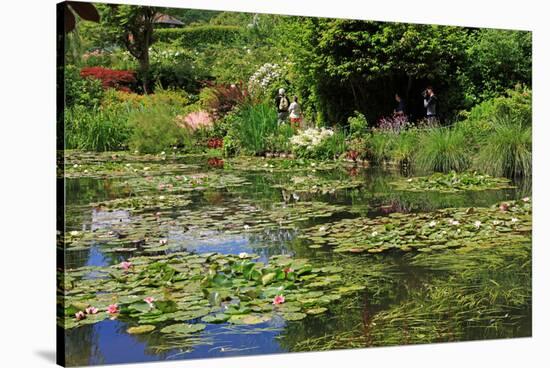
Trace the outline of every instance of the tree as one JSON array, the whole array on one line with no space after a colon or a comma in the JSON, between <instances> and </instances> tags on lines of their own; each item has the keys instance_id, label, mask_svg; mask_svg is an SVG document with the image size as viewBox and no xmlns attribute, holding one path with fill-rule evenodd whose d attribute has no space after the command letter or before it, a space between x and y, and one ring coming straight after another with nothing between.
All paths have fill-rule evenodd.
<instances>
[{"instance_id":1,"label":"tree","mask_svg":"<svg viewBox=\"0 0 550 368\"><path fill-rule=\"evenodd\" d=\"M137 59L139 63L139 72L145 93L149 92L149 69L150 65L149 54L149 48L153 43L154 20L159 8L154 7L126 5L120 5L112 6L103 6L102 23L102 27L104 30L104 38L127 49L131 55Z\"/></svg>"}]
</instances>

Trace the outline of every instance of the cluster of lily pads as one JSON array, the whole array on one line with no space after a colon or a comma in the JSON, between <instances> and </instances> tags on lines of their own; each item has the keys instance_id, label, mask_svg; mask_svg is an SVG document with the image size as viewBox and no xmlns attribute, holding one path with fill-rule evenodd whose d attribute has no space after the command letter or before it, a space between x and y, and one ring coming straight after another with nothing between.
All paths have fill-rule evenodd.
<instances>
[{"instance_id":1,"label":"cluster of lily pads","mask_svg":"<svg viewBox=\"0 0 550 368\"><path fill-rule=\"evenodd\" d=\"M327 218L337 213L344 211L346 207L320 202L294 202L290 204L280 203L263 208L241 199L227 202L223 205L210 207L188 208L190 201L186 195L167 194L159 196L140 196L95 203L94 207L100 211L103 221L102 226L91 227L87 230L75 230L65 233L65 246L69 249L84 249L95 243L102 243L115 252L154 252L185 248L185 238L196 242L210 238L215 234L231 235L262 232L272 228L285 229L295 229L299 224L312 219ZM168 238L168 234L172 234L173 238Z\"/></svg>"},{"instance_id":2,"label":"cluster of lily pads","mask_svg":"<svg viewBox=\"0 0 550 368\"><path fill-rule=\"evenodd\" d=\"M306 229L301 237L311 240L313 246L332 245L335 252L350 252L359 253L363 252L376 253L392 250L429 252L435 250L468 246L500 245L516 242L530 241L532 225L531 206L529 197L522 200L500 203L491 207L449 208L427 213L392 213L388 216L369 218L362 217L342 220L329 224Z\"/></svg>"},{"instance_id":3,"label":"cluster of lily pads","mask_svg":"<svg viewBox=\"0 0 550 368\"><path fill-rule=\"evenodd\" d=\"M143 176L148 176L162 174L166 175L170 173L174 174L195 167L192 165L177 163L168 163L126 162L92 162L90 163L75 163L71 165L64 165L63 170L65 178L77 178L81 177L98 178L128 177Z\"/></svg>"},{"instance_id":4,"label":"cluster of lily pads","mask_svg":"<svg viewBox=\"0 0 550 368\"><path fill-rule=\"evenodd\" d=\"M440 173L435 173L429 176L421 177L416 177L400 180L392 183L397 189L401 190L421 192L431 191L446 192L451 192L479 190L493 190L511 188L511 183L509 179L505 178L498 178L474 172L455 173L454 171L446 174Z\"/></svg>"},{"instance_id":5,"label":"cluster of lily pads","mask_svg":"<svg viewBox=\"0 0 550 368\"><path fill-rule=\"evenodd\" d=\"M275 318L292 321L327 312L332 304L346 294L351 294L364 289L365 285L346 284L339 275L343 268L336 266L314 267L305 259L293 259L287 256L273 256L267 264L255 261L255 256L244 253L237 255L222 255L217 253L199 254L182 252L161 256L132 258L117 265L102 267L85 267L65 272L63 281L64 305L64 318L59 323L66 329L99 322L108 318L126 321L133 327L128 328L128 333L136 334L156 331L170 336L183 337L204 329L207 323L254 324L263 323Z\"/></svg>"},{"instance_id":6,"label":"cluster of lily pads","mask_svg":"<svg viewBox=\"0 0 550 368\"><path fill-rule=\"evenodd\" d=\"M310 170L314 171L333 170L338 167L338 163L334 161L318 161L300 158L296 159L275 158L255 157L239 157L228 160L227 168L243 171L292 172L299 170Z\"/></svg>"},{"instance_id":7,"label":"cluster of lily pads","mask_svg":"<svg viewBox=\"0 0 550 368\"><path fill-rule=\"evenodd\" d=\"M349 177L342 179L327 178L313 175L306 175L304 176L292 176L289 181L282 183L276 184L272 187L284 189L286 191L297 193L319 193L321 194L334 193L339 190L352 189L360 187L365 183L361 180Z\"/></svg>"}]
</instances>

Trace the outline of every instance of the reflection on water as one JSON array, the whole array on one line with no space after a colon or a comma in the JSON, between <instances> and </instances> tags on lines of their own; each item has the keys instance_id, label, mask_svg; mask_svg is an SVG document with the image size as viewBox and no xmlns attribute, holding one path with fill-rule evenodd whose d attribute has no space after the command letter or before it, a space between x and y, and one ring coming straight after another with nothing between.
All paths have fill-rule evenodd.
<instances>
[{"instance_id":1,"label":"reflection on water","mask_svg":"<svg viewBox=\"0 0 550 368\"><path fill-rule=\"evenodd\" d=\"M306 351L436 341L455 341L488 338L531 336L530 272L510 266L510 262L520 262L507 257L508 266L493 272L483 258L472 268L458 267L460 256L448 267L437 266L401 254L371 255L344 255L332 252L328 246L313 250L299 237L301 228L356 216L384 216L396 212L432 211L440 208L455 207L488 206L497 202L530 195L530 183L518 182L515 189L447 194L435 193L410 193L395 191L389 183L399 177L401 173L373 168L353 172L355 178L363 178L363 188L327 194L299 195L299 201L313 200L348 206L347 210L335 214L331 217L304 220L292 227L268 228L258 232L237 231L227 232L209 228L196 231L181 227L181 218L175 225L161 228L172 247L169 251L219 252L225 254L256 253L264 263L271 255L284 254L308 258L317 265L335 261L344 267L343 276L367 287L365 294L343 299L326 314L295 322L273 321L249 328L245 326L210 325L193 341L165 341L160 334L130 335L125 332L129 326L126 322L109 320L67 331L66 343L67 363L71 365L104 364L259 354L293 351ZM186 214L223 208L230 213L236 213L254 209L269 211L272 205L297 200L273 185L289 181L293 174L261 173L237 173L245 177L251 184L227 189L213 189L191 194L192 203L185 208ZM108 211L90 207L89 203L133 195L115 184L118 179L66 179L67 217L67 230L108 229L115 224L132 222L141 215L126 210ZM473 286L497 277L505 288L525 290L523 299L499 298L495 303L508 303L494 308L492 318L466 323L462 319L476 319L449 297L440 295L452 279L454 289L482 297L507 290L477 289ZM116 264L127 258L127 254L106 251L100 242L84 249L66 251L66 267L101 266ZM393 313L417 318L424 309L441 320L428 316L419 328L426 328L426 333L403 338L410 327L407 323L392 325L385 318ZM345 179L350 175L349 170L334 170L316 175ZM436 307L460 314L458 319L431 311ZM502 260L505 255L488 253L482 256ZM522 262L530 261L530 244ZM429 331L437 331L437 337L431 340ZM223 220L212 216L209 223ZM174 219L179 216L179 210L174 210ZM524 277L518 277L518 273L525 272ZM507 316L499 320L501 312ZM86 277L94 277L93 271ZM480 308L488 306L480 302Z\"/></svg>"}]
</instances>

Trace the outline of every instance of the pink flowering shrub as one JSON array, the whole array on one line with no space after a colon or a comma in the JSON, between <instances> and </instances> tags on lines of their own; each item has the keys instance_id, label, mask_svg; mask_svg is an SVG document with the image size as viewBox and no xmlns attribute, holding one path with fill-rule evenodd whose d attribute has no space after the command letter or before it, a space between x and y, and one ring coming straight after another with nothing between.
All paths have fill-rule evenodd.
<instances>
[{"instance_id":1,"label":"pink flowering shrub","mask_svg":"<svg viewBox=\"0 0 550 368\"><path fill-rule=\"evenodd\" d=\"M213 121L212 116L208 112L204 111L198 111L196 112L192 112L184 116L180 115L176 116L176 121L180 126L185 128L191 131L195 131L201 129L210 129L213 125Z\"/></svg>"}]
</instances>

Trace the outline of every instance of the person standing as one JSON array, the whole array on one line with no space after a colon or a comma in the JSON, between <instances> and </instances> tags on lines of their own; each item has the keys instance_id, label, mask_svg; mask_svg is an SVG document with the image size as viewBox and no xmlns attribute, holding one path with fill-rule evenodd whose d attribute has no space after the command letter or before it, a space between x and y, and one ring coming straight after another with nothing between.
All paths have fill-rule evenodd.
<instances>
[{"instance_id":1,"label":"person standing","mask_svg":"<svg viewBox=\"0 0 550 368\"><path fill-rule=\"evenodd\" d=\"M275 104L278 114L278 124L282 124L287 120L289 113L289 109L290 103L288 98L285 94L285 92L284 88L280 88L277 96L275 99Z\"/></svg>"},{"instance_id":2,"label":"person standing","mask_svg":"<svg viewBox=\"0 0 550 368\"><path fill-rule=\"evenodd\" d=\"M405 115L405 103L401 96L397 93L395 93L395 99L398 105L397 106L394 110L394 115Z\"/></svg>"},{"instance_id":3,"label":"person standing","mask_svg":"<svg viewBox=\"0 0 550 368\"><path fill-rule=\"evenodd\" d=\"M426 117L430 123L437 123L437 98L432 87L428 86L423 94L424 100L424 106L426 109Z\"/></svg>"},{"instance_id":4,"label":"person standing","mask_svg":"<svg viewBox=\"0 0 550 368\"><path fill-rule=\"evenodd\" d=\"M302 118L301 106L298 102L298 97L294 95L293 100L293 101L290 105L288 110L290 114L290 122L292 129L296 130L301 127L300 126L300 125Z\"/></svg>"}]
</instances>

